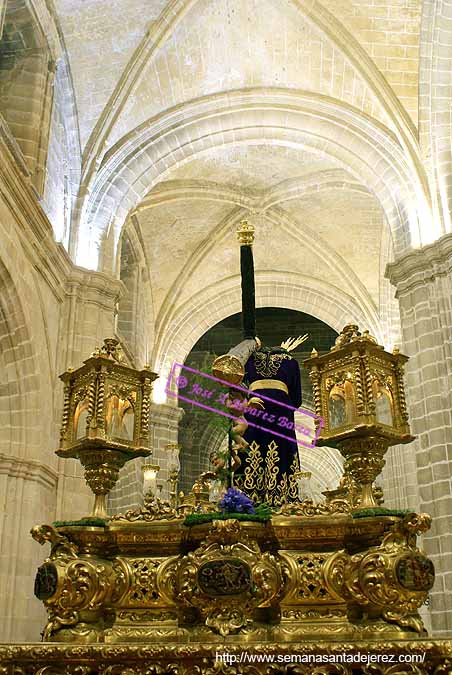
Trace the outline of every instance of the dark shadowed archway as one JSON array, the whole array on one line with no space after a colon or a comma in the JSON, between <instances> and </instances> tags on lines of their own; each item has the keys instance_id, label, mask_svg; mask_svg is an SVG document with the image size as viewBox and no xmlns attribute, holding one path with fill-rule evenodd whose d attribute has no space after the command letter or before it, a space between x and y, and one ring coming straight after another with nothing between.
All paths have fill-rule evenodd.
<instances>
[{"instance_id":1,"label":"dark shadowed archway","mask_svg":"<svg viewBox=\"0 0 452 675\"><path fill-rule=\"evenodd\" d=\"M308 314L284 308L265 307L256 309L257 332L264 345L279 345L286 337L309 333L309 340L302 345L300 351L293 352L293 356L299 361L302 379L303 406L312 410L312 390L307 371L303 366L303 361L308 358L313 347L320 353L328 351L333 344L337 335L336 331L320 320ZM186 411L179 428L179 441L181 445L181 477L180 488L189 491L194 481L201 472L209 469L209 454L223 443L226 435L227 419L188 403L182 401L178 404ZM210 372L210 366L215 357L225 353L242 339L241 315L237 313L219 322L205 333L193 347L185 361L185 365L206 372Z\"/></svg>"}]
</instances>

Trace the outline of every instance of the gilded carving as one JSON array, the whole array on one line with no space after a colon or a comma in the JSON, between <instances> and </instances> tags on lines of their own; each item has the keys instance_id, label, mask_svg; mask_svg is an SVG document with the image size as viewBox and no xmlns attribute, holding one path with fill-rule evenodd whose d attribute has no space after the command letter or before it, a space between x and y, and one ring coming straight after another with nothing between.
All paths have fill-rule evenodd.
<instances>
[{"instance_id":1,"label":"gilded carving","mask_svg":"<svg viewBox=\"0 0 452 675\"><path fill-rule=\"evenodd\" d=\"M116 606L137 608L142 606L148 608L153 606L174 605L175 570L177 562L176 558L148 558L119 559L127 577L127 583L125 591L116 601Z\"/></svg>"},{"instance_id":2,"label":"gilded carving","mask_svg":"<svg viewBox=\"0 0 452 675\"><path fill-rule=\"evenodd\" d=\"M325 571L327 569L326 564L333 554L332 553L290 552L279 552L283 562L282 567L285 582L283 604L297 604L314 605L318 611L322 606L335 605L339 602L344 603L342 596L336 592L334 586L330 585L328 575Z\"/></svg>"},{"instance_id":3,"label":"gilded carving","mask_svg":"<svg viewBox=\"0 0 452 675\"><path fill-rule=\"evenodd\" d=\"M359 489L359 508L373 508L379 505L372 489L372 485L384 466L384 456L390 445L410 442L414 438L409 434L408 420L403 381L403 366L408 358L398 352L387 353L367 331L359 332L357 325L346 325L329 353L320 356L316 352L305 363L312 381L316 412L325 418L325 425L316 444L334 444L345 457L345 475L354 479ZM358 498L351 500L352 509L358 508Z\"/></svg>"},{"instance_id":4,"label":"gilded carving","mask_svg":"<svg viewBox=\"0 0 452 675\"><path fill-rule=\"evenodd\" d=\"M92 515L96 517L107 518L105 497L116 483L120 469L129 460L150 455L149 440L149 399L152 381L158 376L147 368L139 371L124 364L119 343L116 338L107 338L102 348L96 349L80 368L67 370L61 377L65 386L65 395L59 447L56 453L62 458L77 458L85 468L85 479L95 495L95 500Z\"/></svg>"},{"instance_id":5,"label":"gilded carving","mask_svg":"<svg viewBox=\"0 0 452 675\"><path fill-rule=\"evenodd\" d=\"M177 614L178 613L159 609L151 611L140 611L142 612L126 610L118 612L117 616L120 621L141 622L157 621L158 622L172 622L177 621Z\"/></svg>"},{"instance_id":6,"label":"gilded carving","mask_svg":"<svg viewBox=\"0 0 452 675\"><path fill-rule=\"evenodd\" d=\"M332 513L331 505L306 504L284 506L268 525L221 520L205 525L184 528L178 519L144 522L114 521L102 531L81 527L58 530L49 526L34 527L33 535L38 541L51 543L51 555L43 564L38 589L50 616L44 635L48 641L81 644L91 642L155 644L199 643L218 644L222 635L273 646L282 641L292 643L312 636L321 640L333 635L337 639L380 639L423 631L417 611L433 581L432 565L416 545L416 537L429 529L430 516L410 513L405 518L385 517L353 519L348 512ZM190 672L185 653L179 665L181 672ZM295 516L293 508L305 509ZM170 542L172 555L167 555Z\"/></svg>"},{"instance_id":7,"label":"gilded carving","mask_svg":"<svg viewBox=\"0 0 452 675\"><path fill-rule=\"evenodd\" d=\"M378 610L380 616L387 621L395 623L400 627L421 633L425 630L417 611L426 599L428 590L433 586L434 576L433 565L416 546L415 535L427 530L430 524L430 517L425 514L409 514L393 525L392 529L385 536L380 546L371 548L351 556L345 550L337 552L326 564L326 574L332 587L350 603L359 606L364 612ZM400 567L410 572L400 582Z\"/></svg>"},{"instance_id":8,"label":"gilded carving","mask_svg":"<svg viewBox=\"0 0 452 675\"><path fill-rule=\"evenodd\" d=\"M260 607L269 607L276 602L282 586L282 580L280 564L273 554L261 552L256 542L249 539L236 520L214 521L206 539L197 550L182 557L177 570L177 595L187 607L195 608L203 618L206 625L223 635L237 632L251 623L254 610ZM224 590L225 583L228 589L226 601Z\"/></svg>"},{"instance_id":9,"label":"gilded carving","mask_svg":"<svg viewBox=\"0 0 452 675\"><path fill-rule=\"evenodd\" d=\"M53 527L49 525L40 525L32 528L30 532L33 538L42 545L47 542L51 544L50 560L57 557L61 558L74 557L78 555L79 550L76 544L60 533Z\"/></svg>"},{"instance_id":10,"label":"gilded carving","mask_svg":"<svg viewBox=\"0 0 452 675\"><path fill-rule=\"evenodd\" d=\"M357 667L365 675L450 675L451 670L452 642L444 640L393 640L382 638L378 640L357 639L353 641L341 639L336 636L335 640L295 641L288 644L257 642L247 645L228 644L227 648L222 644L175 642L171 644L110 644L94 645L86 644L70 645L56 644L34 645L0 645L0 675L92 675L133 675L268 675L322 675L338 673L350 675L357 672ZM358 664L354 659L358 653L381 655L386 654L420 656L424 659L422 663L384 663ZM240 655L244 652L259 658L258 664L240 663ZM292 656L297 654L298 662L291 663ZM234 658L222 659L223 652ZM346 663L339 663L340 659L345 659Z\"/></svg>"},{"instance_id":11,"label":"gilded carving","mask_svg":"<svg viewBox=\"0 0 452 675\"><path fill-rule=\"evenodd\" d=\"M182 519L176 508L168 502L149 494L145 498L143 507L133 510L129 510L122 514L118 514L111 517L110 521L117 521L138 522L136 521L152 522L158 520L169 520Z\"/></svg>"},{"instance_id":12,"label":"gilded carving","mask_svg":"<svg viewBox=\"0 0 452 675\"><path fill-rule=\"evenodd\" d=\"M306 499L301 502L293 502L282 505L276 512L275 515L288 516L299 516L310 517L323 515L346 514L350 512L350 504L344 499L333 500L329 502L319 503L315 503L310 499Z\"/></svg>"}]
</instances>

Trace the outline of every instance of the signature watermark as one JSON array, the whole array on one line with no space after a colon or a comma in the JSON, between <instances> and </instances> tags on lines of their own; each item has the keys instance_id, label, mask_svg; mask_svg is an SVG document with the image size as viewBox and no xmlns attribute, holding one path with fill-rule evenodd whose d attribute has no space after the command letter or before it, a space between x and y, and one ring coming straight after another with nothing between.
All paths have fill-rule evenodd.
<instances>
[{"instance_id":1,"label":"signature watermark","mask_svg":"<svg viewBox=\"0 0 452 675\"><path fill-rule=\"evenodd\" d=\"M168 378L165 390L168 395L232 419L236 419L237 415L246 411L247 415L246 419L249 426L256 427L287 440L293 441L293 434L288 436L287 431L296 431L296 442L300 445L307 447L314 447L323 426L323 419L310 411L301 408L297 408L273 399L269 397L226 382L215 377L178 363L174 363ZM265 402L270 403L266 407L271 411L277 409L277 413L255 408L247 408L247 403L243 396L257 396ZM236 413L231 412L231 398ZM291 421L292 413L296 416L296 421Z\"/></svg>"},{"instance_id":2,"label":"signature watermark","mask_svg":"<svg viewBox=\"0 0 452 675\"><path fill-rule=\"evenodd\" d=\"M426 653L391 654L387 653L382 654L376 653L364 652L328 654L321 653L317 654L312 653L298 654L255 654L243 652L235 654L226 652L216 652L215 659L217 664L225 663L231 665L237 663L318 663L361 663L365 664L378 663L424 663L425 659Z\"/></svg>"}]
</instances>

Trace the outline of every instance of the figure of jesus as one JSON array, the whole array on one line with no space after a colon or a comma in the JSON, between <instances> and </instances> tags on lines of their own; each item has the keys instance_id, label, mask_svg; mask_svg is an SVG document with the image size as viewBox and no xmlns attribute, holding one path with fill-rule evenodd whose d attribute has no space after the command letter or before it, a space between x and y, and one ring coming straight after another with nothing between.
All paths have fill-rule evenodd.
<instances>
[{"instance_id":1,"label":"figure of jesus","mask_svg":"<svg viewBox=\"0 0 452 675\"><path fill-rule=\"evenodd\" d=\"M299 365L286 348L282 346L269 348L261 347L252 353L245 365L245 376L243 385L248 386L252 394L253 400L260 399L261 406L252 406L243 413L244 420L251 423L242 435L248 447L241 447L237 450L241 465L234 471L234 485L244 492L257 503L266 502L270 505L277 506L298 499L298 484L299 460L293 409L301 405L302 397Z\"/></svg>"}]
</instances>

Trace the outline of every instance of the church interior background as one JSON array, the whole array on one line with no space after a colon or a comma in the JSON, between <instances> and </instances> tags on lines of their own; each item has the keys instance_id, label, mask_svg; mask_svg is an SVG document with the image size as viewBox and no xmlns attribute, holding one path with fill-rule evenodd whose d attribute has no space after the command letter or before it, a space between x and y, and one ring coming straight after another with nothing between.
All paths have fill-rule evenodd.
<instances>
[{"instance_id":1,"label":"church interior background","mask_svg":"<svg viewBox=\"0 0 452 675\"><path fill-rule=\"evenodd\" d=\"M435 565L436 581L421 612L430 634L452 637L452 145L452 2L441 0L0 0L0 538L0 641L37 643L46 620L44 608L33 594L33 581L44 554L28 533L35 524L86 516L93 500L78 462L56 457L63 398L62 372L79 366L106 337L117 336L129 365L140 369L146 362L157 375L151 407L153 462L159 465L163 497L168 491L167 444L181 444L181 487L186 491L222 439L197 412L165 395L165 382L173 362L202 366L207 355L219 355L240 340L240 278L235 230L244 218L254 223L257 321L270 344L308 331L310 338L296 355L301 365L313 348L326 353L346 323L368 330L389 352L396 345L408 358L405 381L413 443L391 447L380 480L387 508L407 508L432 515L432 526L421 545ZM318 447L301 451L302 468L310 473L314 497L338 485L343 471L339 452ZM110 514L139 506L143 500L142 458L126 464L107 501ZM303 371L304 406L313 409L309 380Z\"/></svg>"}]
</instances>

